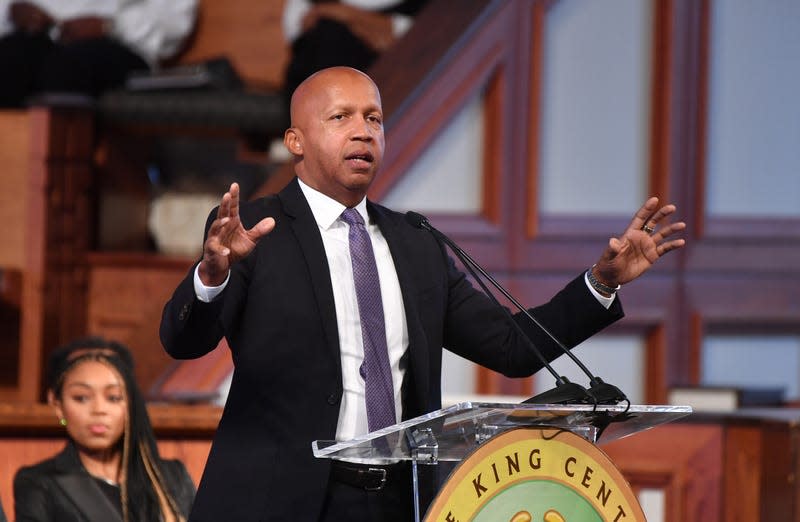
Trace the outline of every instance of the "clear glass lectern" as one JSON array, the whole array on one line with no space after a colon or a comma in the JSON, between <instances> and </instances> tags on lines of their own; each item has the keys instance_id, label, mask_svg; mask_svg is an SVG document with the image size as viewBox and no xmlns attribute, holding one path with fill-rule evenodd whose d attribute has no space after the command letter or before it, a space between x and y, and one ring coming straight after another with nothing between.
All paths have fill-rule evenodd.
<instances>
[{"instance_id":1,"label":"clear glass lectern","mask_svg":"<svg viewBox=\"0 0 800 522\"><path fill-rule=\"evenodd\" d=\"M435 465L441 462L460 462L487 440L508 430L524 427L544 427L568 430L596 444L612 441L691 414L692 409L688 406L642 405L613 405L507 404L464 402L346 441L313 441L314 457L343 460L378 465L407 460L412 462L415 520L419 522L418 465Z\"/></svg>"}]
</instances>

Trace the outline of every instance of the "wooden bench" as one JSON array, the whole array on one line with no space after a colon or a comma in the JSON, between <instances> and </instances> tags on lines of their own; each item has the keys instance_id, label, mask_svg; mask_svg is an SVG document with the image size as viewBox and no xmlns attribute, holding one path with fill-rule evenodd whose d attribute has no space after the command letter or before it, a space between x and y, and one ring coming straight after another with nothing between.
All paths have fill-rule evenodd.
<instances>
[{"instance_id":1,"label":"wooden bench","mask_svg":"<svg viewBox=\"0 0 800 522\"><path fill-rule=\"evenodd\" d=\"M280 89L288 52L281 29L282 1L235 0L224 2L201 0L196 29L184 52L167 65L199 64L222 57L227 58L244 84L244 89L197 89L150 92L131 92L123 90L107 93L98 100L98 113L101 119L113 125L140 125L148 127L191 128L197 127L226 128L249 133L259 133L269 138L278 133L282 134L288 116Z\"/></svg>"}]
</instances>

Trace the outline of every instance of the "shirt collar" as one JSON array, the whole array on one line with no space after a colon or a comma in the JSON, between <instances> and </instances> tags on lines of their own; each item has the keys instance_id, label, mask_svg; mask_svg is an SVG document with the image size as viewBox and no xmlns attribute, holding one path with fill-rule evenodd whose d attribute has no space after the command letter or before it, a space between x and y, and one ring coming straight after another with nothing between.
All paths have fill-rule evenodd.
<instances>
[{"instance_id":1,"label":"shirt collar","mask_svg":"<svg viewBox=\"0 0 800 522\"><path fill-rule=\"evenodd\" d=\"M340 216L346 207L337 201L311 187L298 178L299 185L310 207L315 220L320 228L327 230L333 225ZM370 223L367 209L366 198L363 198L355 207L366 223Z\"/></svg>"}]
</instances>

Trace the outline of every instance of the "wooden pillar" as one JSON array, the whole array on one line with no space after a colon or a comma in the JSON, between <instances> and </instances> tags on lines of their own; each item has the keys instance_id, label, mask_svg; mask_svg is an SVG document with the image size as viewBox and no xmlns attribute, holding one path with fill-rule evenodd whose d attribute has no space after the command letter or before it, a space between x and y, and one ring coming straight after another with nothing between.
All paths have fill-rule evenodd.
<instances>
[{"instance_id":1,"label":"wooden pillar","mask_svg":"<svg viewBox=\"0 0 800 522\"><path fill-rule=\"evenodd\" d=\"M92 170L91 165L94 135L92 110L86 107L51 108L37 107L30 110L31 140L29 177L26 190L20 189L20 197L27 197L27 221L25 225L25 262L22 278L22 299L20 337L19 377L16 392L8 399L27 402L40 400L42 394L44 361L53 348L85 332L86 318L87 272L86 257L93 235L91 193Z\"/></svg>"}]
</instances>

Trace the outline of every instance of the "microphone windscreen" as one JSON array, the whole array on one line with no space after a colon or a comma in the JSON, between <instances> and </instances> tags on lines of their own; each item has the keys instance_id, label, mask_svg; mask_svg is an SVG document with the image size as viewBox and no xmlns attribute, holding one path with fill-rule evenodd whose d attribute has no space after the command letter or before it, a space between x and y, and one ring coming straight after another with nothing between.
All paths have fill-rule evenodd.
<instances>
[{"instance_id":1,"label":"microphone windscreen","mask_svg":"<svg viewBox=\"0 0 800 522\"><path fill-rule=\"evenodd\" d=\"M408 211L405 215L406 221L410 224L416 228L423 228L423 225L428 221L426 217L418 213L412 211Z\"/></svg>"}]
</instances>

